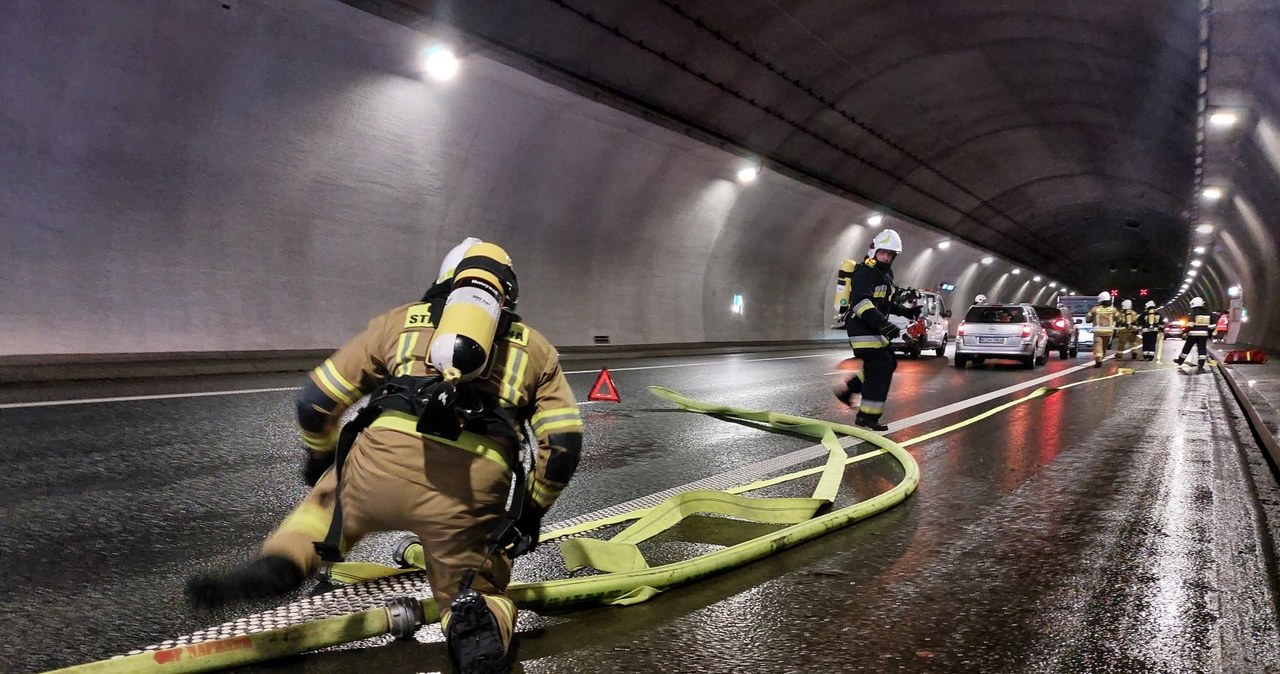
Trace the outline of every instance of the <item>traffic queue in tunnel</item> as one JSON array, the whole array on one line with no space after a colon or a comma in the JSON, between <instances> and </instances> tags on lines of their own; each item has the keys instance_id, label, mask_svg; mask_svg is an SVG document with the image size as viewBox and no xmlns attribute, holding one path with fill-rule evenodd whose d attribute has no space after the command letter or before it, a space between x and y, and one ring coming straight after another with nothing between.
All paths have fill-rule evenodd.
<instances>
[{"instance_id":1,"label":"traffic queue in tunnel","mask_svg":"<svg viewBox=\"0 0 1280 674\"><path fill-rule=\"evenodd\" d=\"M889 427L881 422L896 364L893 342L900 339L904 351L918 355L926 330L920 323L922 290L895 286L891 264L903 251L903 241L896 230L889 229L874 237L863 260L843 259L836 274L833 329L845 329L855 357L863 363L833 389L838 401L856 411L855 425L875 431L884 431ZM985 358L1014 358L1029 367L1044 364L1051 346L1040 340L1041 323L1060 319L1064 328L1073 320L1069 310L1059 303L1060 315L1049 312L1038 320L1034 306L1019 303L1004 305L979 292L956 333L955 366L963 368L970 360L980 365ZM1167 322L1152 300L1147 301L1140 315L1131 299L1122 299L1116 307L1112 291L1101 291L1081 322L1091 336L1094 368L1101 368L1109 352L1118 359L1157 361ZM1180 369L1193 348L1198 350L1197 370L1202 371L1207 360L1207 342L1227 333L1227 314L1206 311L1202 297L1191 299L1191 313L1181 354L1173 361ZM1016 329L1006 335L991 328L994 336L977 338L999 343L1002 347L982 354L970 353L964 339L966 322L971 321L1011 325ZM894 316L906 317L908 328L905 332L890 319ZM1063 359L1076 356L1073 345L1061 351ZM1020 340L1013 351L1004 346L1016 339Z\"/></svg>"}]
</instances>

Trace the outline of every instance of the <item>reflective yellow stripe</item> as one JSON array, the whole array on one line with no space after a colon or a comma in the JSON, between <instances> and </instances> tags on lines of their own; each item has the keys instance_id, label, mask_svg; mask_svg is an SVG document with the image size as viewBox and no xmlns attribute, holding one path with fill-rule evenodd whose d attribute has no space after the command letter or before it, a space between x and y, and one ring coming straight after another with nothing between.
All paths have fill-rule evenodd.
<instances>
[{"instance_id":1,"label":"reflective yellow stripe","mask_svg":"<svg viewBox=\"0 0 1280 674\"><path fill-rule=\"evenodd\" d=\"M859 336L850 338L850 343L852 347L856 349L861 348L878 348L887 347L889 343L886 337L880 336Z\"/></svg>"},{"instance_id":2,"label":"reflective yellow stripe","mask_svg":"<svg viewBox=\"0 0 1280 674\"><path fill-rule=\"evenodd\" d=\"M327 360L314 371L321 383L331 395L333 399L343 403L348 406L352 405L359 396L351 397L353 393L359 393L358 388L352 385L338 373L331 360Z\"/></svg>"},{"instance_id":3,"label":"reflective yellow stripe","mask_svg":"<svg viewBox=\"0 0 1280 674\"><path fill-rule=\"evenodd\" d=\"M499 445L480 435L463 430L457 441L433 435L426 435L416 432L417 418L405 413L394 411L386 411L371 424L371 428L386 428L404 433L423 439L458 448L494 461L509 469L509 464Z\"/></svg>"},{"instance_id":4,"label":"reflective yellow stripe","mask_svg":"<svg viewBox=\"0 0 1280 674\"><path fill-rule=\"evenodd\" d=\"M573 408L556 408L543 411L534 414L530 423L536 435L543 435L551 430L570 428L582 429L582 425L580 411L574 406Z\"/></svg>"},{"instance_id":5,"label":"reflective yellow stripe","mask_svg":"<svg viewBox=\"0 0 1280 674\"><path fill-rule=\"evenodd\" d=\"M495 608L503 615L497 616L500 620L504 620L509 625L513 625L516 617L516 608L514 602L507 598L502 596L486 594L484 597L491 610Z\"/></svg>"},{"instance_id":6,"label":"reflective yellow stripe","mask_svg":"<svg viewBox=\"0 0 1280 674\"><path fill-rule=\"evenodd\" d=\"M507 360L505 365L506 375L503 380L501 398L512 406L517 407L523 404L524 395L522 390L525 372L528 362L528 356L522 349L514 348L509 348Z\"/></svg>"},{"instance_id":7,"label":"reflective yellow stripe","mask_svg":"<svg viewBox=\"0 0 1280 674\"><path fill-rule=\"evenodd\" d=\"M304 501L290 514L284 520L277 529L277 533L287 532L300 534L314 541L325 541L332 518L332 511L312 501ZM341 549L345 549L345 540L339 544Z\"/></svg>"},{"instance_id":8,"label":"reflective yellow stripe","mask_svg":"<svg viewBox=\"0 0 1280 674\"><path fill-rule=\"evenodd\" d=\"M563 489L550 487L540 481L535 479L530 483L529 494L530 498L541 507L547 508L552 505Z\"/></svg>"},{"instance_id":9,"label":"reflective yellow stripe","mask_svg":"<svg viewBox=\"0 0 1280 674\"><path fill-rule=\"evenodd\" d=\"M421 331L414 331L401 333L397 349L397 366L395 370L396 375L407 375L411 374L414 348L415 350Z\"/></svg>"},{"instance_id":10,"label":"reflective yellow stripe","mask_svg":"<svg viewBox=\"0 0 1280 674\"><path fill-rule=\"evenodd\" d=\"M338 435L336 431L327 435L312 433L304 430L300 432L301 438L304 445L313 450L318 451L332 451L336 445Z\"/></svg>"},{"instance_id":11,"label":"reflective yellow stripe","mask_svg":"<svg viewBox=\"0 0 1280 674\"><path fill-rule=\"evenodd\" d=\"M874 303L868 299L863 299L854 306L854 314L861 317L863 313L871 309L874 309Z\"/></svg>"},{"instance_id":12,"label":"reflective yellow stripe","mask_svg":"<svg viewBox=\"0 0 1280 674\"><path fill-rule=\"evenodd\" d=\"M884 410L884 402L870 402L863 400L859 406L859 412L870 414L882 414Z\"/></svg>"},{"instance_id":13,"label":"reflective yellow stripe","mask_svg":"<svg viewBox=\"0 0 1280 674\"><path fill-rule=\"evenodd\" d=\"M582 421L578 420L567 420L552 422L548 422L541 426L536 430L536 434L540 435L560 431L575 430L581 432L584 428Z\"/></svg>"}]
</instances>

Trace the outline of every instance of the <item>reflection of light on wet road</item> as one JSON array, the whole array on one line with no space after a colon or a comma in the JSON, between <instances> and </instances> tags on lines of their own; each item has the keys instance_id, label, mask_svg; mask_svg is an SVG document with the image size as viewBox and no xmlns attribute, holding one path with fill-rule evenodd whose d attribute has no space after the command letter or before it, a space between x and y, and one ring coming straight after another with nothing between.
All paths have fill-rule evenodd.
<instances>
[{"instance_id":1,"label":"reflection of light on wet road","mask_svg":"<svg viewBox=\"0 0 1280 674\"><path fill-rule=\"evenodd\" d=\"M1150 558L1156 560L1153 571L1156 577L1155 594L1150 600L1152 638L1149 656L1158 659L1166 659L1182 651L1185 646L1184 635L1189 627L1186 623L1185 615L1190 599L1185 585L1195 564L1189 553L1193 535L1187 523L1196 521L1198 516L1193 507L1191 490L1194 481L1188 473L1188 461L1184 425L1176 424L1167 449L1169 455L1164 483L1169 485L1169 491L1163 503L1155 536L1156 541ZM1177 664L1178 658L1169 665Z\"/></svg>"}]
</instances>

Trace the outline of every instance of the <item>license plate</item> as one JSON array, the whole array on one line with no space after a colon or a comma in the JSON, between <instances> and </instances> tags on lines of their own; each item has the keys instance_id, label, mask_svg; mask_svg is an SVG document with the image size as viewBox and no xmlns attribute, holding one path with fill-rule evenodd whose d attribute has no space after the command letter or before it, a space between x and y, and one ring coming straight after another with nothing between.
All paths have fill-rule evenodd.
<instances>
[{"instance_id":1,"label":"license plate","mask_svg":"<svg viewBox=\"0 0 1280 674\"><path fill-rule=\"evenodd\" d=\"M979 337L978 344L1002 344L1005 342L1005 338L1001 337Z\"/></svg>"}]
</instances>

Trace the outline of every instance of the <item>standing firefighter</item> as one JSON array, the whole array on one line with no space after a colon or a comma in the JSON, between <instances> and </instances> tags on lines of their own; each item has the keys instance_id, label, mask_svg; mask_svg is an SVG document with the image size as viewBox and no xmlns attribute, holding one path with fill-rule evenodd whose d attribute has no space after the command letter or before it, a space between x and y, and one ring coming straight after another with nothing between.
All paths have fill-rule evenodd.
<instances>
[{"instance_id":1,"label":"standing firefighter","mask_svg":"<svg viewBox=\"0 0 1280 674\"><path fill-rule=\"evenodd\" d=\"M1112 306L1112 298L1109 292L1104 291L1098 294L1099 304L1088 311L1086 320L1092 323L1094 340L1093 349L1095 368L1100 368L1106 353L1110 348L1118 317L1118 310Z\"/></svg>"},{"instance_id":2,"label":"standing firefighter","mask_svg":"<svg viewBox=\"0 0 1280 674\"><path fill-rule=\"evenodd\" d=\"M583 427L576 402L560 367L556 351L541 334L520 322L514 311L519 292L509 256L500 246L468 239L447 256L436 282L419 302L403 305L372 319L365 330L313 371L297 402L298 419L307 454L303 477L313 490L263 543L259 558L229 573L193 577L186 588L193 605L214 607L238 600L277 596L297 587L325 561L336 561L363 536L374 531L409 530L421 540L430 587L442 611L441 623L454 669L461 674L510 672L514 658L515 606L506 595L512 559L537 545L540 521L575 472L581 451ZM535 468L509 511L506 504L512 482L523 483L518 449L522 441L537 442ZM342 413L368 393L370 403L339 432ZM524 438L525 427L536 437Z\"/></svg>"},{"instance_id":3,"label":"standing firefighter","mask_svg":"<svg viewBox=\"0 0 1280 674\"><path fill-rule=\"evenodd\" d=\"M1164 320L1157 310L1154 301L1148 301L1145 306L1145 311L1138 321L1142 342L1143 359L1147 361L1153 361L1156 355L1157 343L1163 327Z\"/></svg>"},{"instance_id":4,"label":"standing firefighter","mask_svg":"<svg viewBox=\"0 0 1280 674\"><path fill-rule=\"evenodd\" d=\"M902 242L896 230L887 229L875 237L866 259L856 267L852 260L844 260L839 271L835 304L837 312L837 326L843 323L856 357L863 361L863 369L855 373L835 395L843 404L851 404L853 395L862 394L855 422L859 426L878 431L887 430L887 426L878 422L883 413L896 363L889 345L902 332L887 319L891 313L909 317L918 316L919 308L908 305L913 291L895 288L891 266L897 255L902 252Z\"/></svg>"},{"instance_id":5,"label":"standing firefighter","mask_svg":"<svg viewBox=\"0 0 1280 674\"><path fill-rule=\"evenodd\" d=\"M1121 309L1117 315L1116 335L1117 343L1117 359L1122 358L1126 351L1134 361L1138 358L1138 345L1139 315L1133 308L1132 300L1125 299L1121 304Z\"/></svg>"},{"instance_id":6,"label":"standing firefighter","mask_svg":"<svg viewBox=\"0 0 1280 674\"><path fill-rule=\"evenodd\" d=\"M1203 369L1207 358L1207 343L1218 317L1205 308L1205 301L1200 297L1195 297L1190 301L1191 315L1182 352L1174 362L1180 366L1184 363L1194 346L1197 350L1197 369Z\"/></svg>"}]
</instances>

